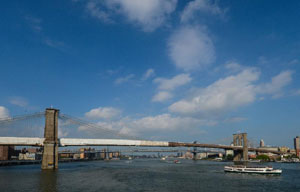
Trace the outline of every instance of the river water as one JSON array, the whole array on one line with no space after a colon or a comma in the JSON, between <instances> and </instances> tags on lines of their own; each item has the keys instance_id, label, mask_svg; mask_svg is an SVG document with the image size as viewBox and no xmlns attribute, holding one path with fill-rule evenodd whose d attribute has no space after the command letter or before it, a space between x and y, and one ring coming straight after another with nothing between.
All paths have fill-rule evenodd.
<instances>
[{"instance_id":1,"label":"river water","mask_svg":"<svg viewBox=\"0 0 300 192\"><path fill-rule=\"evenodd\" d=\"M223 169L224 165L232 163L205 161L201 161L181 160L181 164L176 164L166 161L162 161L158 159L136 159L132 161L121 160L119 161L95 161L67 163L60 163L58 171L40 171L40 165L29 165L5 167L0 168L0 192L13 191L31 192L38 191L44 192L91 191L157 191L161 192L168 191L172 192L183 191L222 191L226 192L241 191L245 192L256 191L270 191L274 192L281 191L285 191L300 192L300 164L289 164L269 163L275 168L281 168L284 172L279 176L228 173L224 173Z\"/></svg>"}]
</instances>

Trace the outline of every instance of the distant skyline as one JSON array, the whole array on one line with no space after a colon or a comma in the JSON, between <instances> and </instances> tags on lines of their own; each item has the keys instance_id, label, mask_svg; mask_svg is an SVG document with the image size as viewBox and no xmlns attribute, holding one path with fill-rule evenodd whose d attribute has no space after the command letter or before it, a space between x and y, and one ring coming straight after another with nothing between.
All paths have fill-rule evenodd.
<instances>
[{"instance_id":1,"label":"distant skyline","mask_svg":"<svg viewBox=\"0 0 300 192\"><path fill-rule=\"evenodd\" d=\"M1 2L0 11L0 66L0 118L41 111L50 106L60 109L62 113L86 119L106 128L150 139L162 140L216 143L231 139L233 133L247 132L249 138L258 141L262 138L266 145L282 145L293 147L293 138L300 134L300 11L300 2L295 0L289 1L254 0L238 1L227 0L223 1L203 0L182 1L172 0L75 0L55 1L13 1ZM97 130L75 130L73 135L91 132L97 134ZM67 137L69 133L59 133Z\"/></svg>"}]
</instances>

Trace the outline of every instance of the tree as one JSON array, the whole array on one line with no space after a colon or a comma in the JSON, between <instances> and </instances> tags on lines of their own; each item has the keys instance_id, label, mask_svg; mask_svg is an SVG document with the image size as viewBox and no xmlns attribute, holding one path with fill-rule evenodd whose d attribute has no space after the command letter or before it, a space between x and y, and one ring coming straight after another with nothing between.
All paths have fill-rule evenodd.
<instances>
[{"instance_id":1,"label":"tree","mask_svg":"<svg viewBox=\"0 0 300 192\"><path fill-rule=\"evenodd\" d=\"M270 161L270 157L267 155L261 154L263 155L259 155L255 158L262 161Z\"/></svg>"}]
</instances>

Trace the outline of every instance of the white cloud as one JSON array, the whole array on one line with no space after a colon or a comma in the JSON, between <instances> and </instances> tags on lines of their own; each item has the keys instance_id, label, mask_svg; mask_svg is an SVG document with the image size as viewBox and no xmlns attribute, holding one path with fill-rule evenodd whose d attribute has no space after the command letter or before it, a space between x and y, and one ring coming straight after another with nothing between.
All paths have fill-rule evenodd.
<instances>
[{"instance_id":1,"label":"white cloud","mask_svg":"<svg viewBox=\"0 0 300 192\"><path fill-rule=\"evenodd\" d=\"M111 23L113 22L112 19L111 19L109 14L105 11L103 6L98 2L97 4L97 1L89 1L86 6L87 11L94 17L102 21L107 23Z\"/></svg>"},{"instance_id":2,"label":"white cloud","mask_svg":"<svg viewBox=\"0 0 300 192\"><path fill-rule=\"evenodd\" d=\"M179 29L172 34L168 42L169 55L172 60L178 68L184 69L185 71L189 71L204 68L209 65L215 61L215 49L212 41L208 35L203 30L198 27L185 26Z\"/></svg>"},{"instance_id":3,"label":"white cloud","mask_svg":"<svg viewBox=\"0 0 300 192\"><path fill-rule=\"evenodd\" d=\"M189 74L187 74L183 73L173 77L174 78L169 79L163 78L157 78L153 80L153 82L159 84L158 87L158 89L163 90L173 90L178 87L182 86L190 82L191 82L192 79Z\"/></svg>"},{"instance_id":4,"label":"white cloud","mask_svg":"<svg viewBox=\"0 0 300 192\"><path fill-rule=\"evenodd\" d=\"M294 90L292 93L293 96L300 96L300 89L298 90Z\"/></svg>"},{"instance_id":5,"label":"white cloud","mask_svg":"<svg viewBox=\"0 0 300 192\"><path fill-rule=\"evenodd\" d=\"M183 73L173 77L174 78L169 79L163 78L157 78L153 80L153 82L158 84L158 89L164 91L160 91L153 96L152 101L155 102L162 102L171 99L173 96L174 95L170 92L173 91L175 89L188 83L191 82L192 79L189 74L187 74Z\"/></svg>"},{"instance_id":6,"label":"white cloud","mask_svg":"<svg viewBox=\"0 0 300 192\"><path fill-rule=\"evenodd\" d=\"M152 77L156 74L155 73L154 69L151 68L147 70L143 76L142 79L144 81L151 77Z\"/></svg>"},{"instance_id":7,"label":"white cloud","mask_svg":"<svg viewBox=\"0 0 300 192\"><path fill-rule=\"evenodd\" d=\"M153 96L152 101L155 102L161 102L171 99L173 96L170 92L166 91L161 91L159 92L155 95Z\"/></svg>"},{"instance_id":8,"label":"white cloud","mask_svg":"<svg viewBox=\"0 0 300 192\"><path fill-rule=\"evenodd\" d=\"M28 103L26 99L22 97L14 97L10 98L9 102L14 105L21 107L25 107L28 106Z\"/></svg>"},{"instance_id":9,"label":"white cloud","mask_svg":"<svg viewBox=\"0 0 300 192\"><path fill-rule=\"evenodd\" d=\"M121 113L122 112L118 109L111 107L101 107L93 109L86 113L85 114L86 117L92 119L111 119L116 117L120 115Z\"/></svg>"},{"instance_id":10,"label":"white cloud","mask_svg":"<svg viewBox=\"0 0 300 192\"><path fill-rule=\"evenodd\" d=\"M112 22L112 18L116 15L120 15L126 17L128 21L132 23L142 27L143 30L149 32L153 31L165 23L168 17L176 8L177 0L141 0L104 0L100 1L89 1L87 5L87 11L93 16L105 22Z\"/></svg>"},{"instance_id":11,"label":"white cloud","mask_svg":"<svg viewBox=\"0 0 300 192\"><path fill-rule=\"evenodd\" d=\"M237 72L242 70L243 68L241 65L236 62L232 61L234 62L228 62L225 66L225 68L233 72Z\"/></svg>"},{"instance_id":12,"label":"white cloud","mask_svg":"<svg viewBox=\"0 0 300 192\"><path fill-rule=\"evenodd\" d=\"M117 85L122 84L126 82L127 82L133 78L134 78L135 75L134 74L130 74L124 77L117 78L114 83Z\"/></svg>"},{"instance_id":13,"label":"white cloud","mask_svg":"<svg viewBox=\"0 0 300 192\"><path fill-rule=\"evenodd\" d=\"M198 12L203 12L210 13L215 15L219 15L223 16L224 15L224 11L215 3L209 0L193 0L195 1L190 1L184 9L181 15L181 22L187 22L194 18L197 11Z\"/></svg>"},{"instance_id":14,"label":"white cloud","mask_svg":"<svg viewBox=\"0 0 300 192\"><path fill-rule=\"evenodd\" d=\"M102 129L111 130L117 131L122 134L136 135L140 135L143 133L150 133L148 132L156 133L160 131L170 131L181 130L179 131L190 129L198 129L202 126L212 126L216 124L214 121L201 120L199 119L188 117L177 117L167 113L162 115L150 116L144 117L139 119L123 118L118 121L108 122L100 122L96 124L103 129L91 126L79 127L79 131L89 132L93 134L101 134L102 130Z\"/></svg>"},{"instance_id":15,"label":"white cloud","mask_svg":"<svg viewBox=\"0 0 300 192\"><path fill-rule=\"evenodd\" d=\"M173 117L172 115L168 114L161 114L161 115L145 117L137 120L134 120L131 127L134 129L143 130L180 130L182 129L196 127L202 125L206 125L211 124L206 121L188 117Z\"/></svg>"},{"instance_id":16,"label":"white cloud","mask_svg":"<svg viewBox=\"0 0 300 192\"><path fill-rule=\"evenodd\" d=\"M253 69L247 69L238 74L230 76L219 80L205 88L200 90L192 99L187 99L181 100L171 105L168 109L172 112L187 114L200 113L216 113L236 108L250 103L255 100L255 87L252 83L259 79L259 72Z\"/></svg>"},{"instance_id":17,"label":"white cloud","mask_svg":"<svg viewBox=\"0 0 300 192\"><path fill-rule=\"evenodd\" d=\"M289 70L285 71L283 71L279 74L273 77L271 81L271 82L263 84L257 87L257 91L260 93L267 94L272 94L273 96L273 98L277 98L283 95L282 88L286 86L291 83L292 79L292 76L293 72Z\"/></svg>"},{"instance_id":18,"label":"white cloud","mask_svg":"<svg viewBox=\"0 0 300 192\"><path fill-rule=\"evenodd\" d=\"M271 83L259 84L256 83L260 76L260 72L253 68L247 68L238 73L239 74L229 76L223 79L221 79L206 87L198 90L193 97L184 99L176 102L169 106L169 110L170 112L193 115L198 114L213 115L230 111L251 103L255 101L261 94L268 94L273 96L271 97L276 97L282 94L282 89L291 82L291 71L283 71L278 75L272 78Z\"/></svg>"},{"instance_id":19,"label":"white cloud","mask_svg":"<svg viewBox=\"0 0 300 192\"><path fill-rule=\"evenodd\" d=\"M0 106L0 119L10 118L8 117L10 117L8 109L3 106Z\"/></svg>"}]
</instances>

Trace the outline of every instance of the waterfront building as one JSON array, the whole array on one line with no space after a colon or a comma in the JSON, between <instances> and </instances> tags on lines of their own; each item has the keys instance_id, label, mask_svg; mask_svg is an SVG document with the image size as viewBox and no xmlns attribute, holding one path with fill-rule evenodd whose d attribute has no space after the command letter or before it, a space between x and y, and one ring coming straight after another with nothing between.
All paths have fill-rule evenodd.
<instances>
[{"instance_id":1,"label":"waterfront building","mask_svg":"<svg viewBox=\"0 0 300 192\"><path fill-rule=\"evenodd\" d=\"M76 153L73 155L73 159L76 159L74 160L79 159L80 159L80 154Z\"/></svg>"},{"instance_id":2,"label":"waterfront building","mask_svg":"<svg viewBox=\"0 0 300 192\"><path fill-rule=\"evenodd\" d=\"M0 146L0 160L10 160L12 155L14 155L14 146Z\"/></svg>"},{"instance_id":3,"label":"waterfront building","mask_svg":"<svg viewBox=\"0 0 300 192\"><path fill-rule=\"evenodd\" d=\"M196 159L202 159L207 158L207 153L201 152L202 153L197 153L197 155Z\"/></svg>"},{"instance_id":4,"label":"waterfront building","mask_svg":"<svg viewBox=\"0 0 300 192\"><path fill-rule=\"evenodd\" d=\"M265 146L264 142L265 141L261 139L260 142L260 147L264 147Z\"/></svg>"},{"instance_id":5,"label":"waterfront building","mask_svg":"<svg viewBox=\"0 0 300 192\"><path fill-rule=\"evenodd\" d=\"M191 152L187 151L184 155L184 158L188 159L192 159L193 158L193 154Z\"/></svg>"},{"instance_id":6,"label":"waterfront building","mask_svg":"<svg viewBox=\"0 0 300 192\"><path fill-rule=\"evenodd\" d=\"M281 152L288 153L290 150L288 147L284 146L280 147L279 148L280 153Z\"/></svg>"},{"instance_id":7,"label":"waterfront building","mask_svg":"<svg viewBox=\"0 0 300 192\"><path fill-rule=\"evenodd\" d=\"M295 139L294 137L294 146L296 154L300 159L300 138L298 135Z\"/></svg>"},{"instance_id":8,"label":"waterfront building","mask_svg":"<svg viewBox=\"0 0 300 192\"><path fill-rule=\"evenodd\" d=\"M255 154L250 154L248 155L249 159L254 159L258 156Z\"/></svg>"},{"instance_id":9,"label":"waterfront building","mask_svg":"<svg viewBox=\"0 0 300 192\"><path fill-rule=\"evenodd\" d=\"M19 160L36 160L36 154L35 153L31 153L27 152L28 153L20 153L19 156Z\"/></svg>"},{"instance_id":10,"label":"waterfront building","mask_svg":"<svg viewBox=\"0 0 300 192\"><path fill-rule=\"evenodd\" d=\"M101 150L100 157L101 159L105 159L106 157L106 149L105 148Z\"/></svg>"},{"instance_id":11,"label":"waterfront building","mask_svg":"<svg viewBox=\"0 0 300 192\"><path fill-rule=\"evenodd\" d=\"M228 156L229 155L234 156L234 151L232 150L225 150L225 155Z\"/></svg>"}]
</instances>

